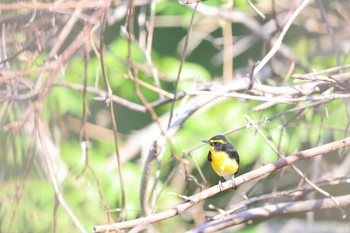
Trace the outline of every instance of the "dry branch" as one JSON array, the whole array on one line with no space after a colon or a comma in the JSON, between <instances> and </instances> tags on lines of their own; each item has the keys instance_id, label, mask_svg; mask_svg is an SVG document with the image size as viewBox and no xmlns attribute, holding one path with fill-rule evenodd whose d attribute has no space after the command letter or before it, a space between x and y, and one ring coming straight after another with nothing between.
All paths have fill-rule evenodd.
<instances>
[{"instance_id":1,"label":"dry branch","mask_svg":"<svg viewBox=\"0 0 350 233\"><path fill-rule=\"evenodd\" d=\"M222 219L227 216L237 213L238 211L246 209L250 205L261 203L271 203L275 200L276 203L280 198L284 198L284 199L288 198L288 200L300 200L308 194L315 191L313 187L309 186L305 186L299 188L277 192L264 194L263 195L251 197L240 202L236 203L230 207L230 209L226 211L222 211L217 215L210 218L212 220L217 220ZM339 177L332 179L326 179L318 181L316 184L321 187L332 186L337 186L340 184L350 184L350 176L343 177Z\"/></svg>"},{"instance_id":2,"label":"dry branch","mask_svg":"<svg viewBox=\"0 0 350 233\"><path fill-rule=\"evenodd\" d=\"M305 201L283 202L282 203L266 205L262 207L254 208L224 217L223 219L212 221L202 225L187 232L187 233L204 232L216 232L231 226L240 224L245 223L249 221L269 218L286 214L305 212L312 211L325 210L338 207L332 200L328 198L323 199L309 200ZM335 198L340 205L344 207L350 205L350 195L336 196Z\"/></svg>"},{"instance_id":3,"label":"dry branch","mask_svg":"<svg viewBox=\"0 0 350 233\"><path fill-rule=\"evenodd\" d=\"M189 201L184 202L173 208L165 211L137 219L132 220L123 222L106 225L96 226L93 228L94 232L103 232L119 230L131 228L140 225L146 225L160 221L169 218L173 217L182 213L197 203L202 201L232 187L231 181L226 181L219 186L219 185L214 186L199 193L189 197ZM316 147L299 152L285 158L269 164L263 166L250 172L244 174L235 178L235 183L237 186L248 182L263 176L288 165L296 163L296 162L307 158L311 158L318 155L325 154L332 151L338 150L342 148L350 146L350 137L340 140L336 141Z\"/></svg>"},{"instance_id":4,"label":"dry branch","mask_svg":"<svg viewBox=\"0 0 350 233\"><path fill-rule=\"evenodd\" d=\"M109 114L110 114L114 139L116 162L117 160L117 170L119 182L121 189L121 206L120 211L119 218L122 222L125 218L125 208L126 198L124 186L124 178L121 161L121 156L119 150L118 132L115 113L114 112L114 106L111 100L113 95L112 91L107 74L106 69L104 58L104 37L107 21L106 14L107 16L108 8L103 15L101 21L100 48L100 62L102 70L102 74L105 86L108 99L107 103L108 103ZM108 5L110 5L110 1L108 1Z\"/></svg>"}]
</instances>

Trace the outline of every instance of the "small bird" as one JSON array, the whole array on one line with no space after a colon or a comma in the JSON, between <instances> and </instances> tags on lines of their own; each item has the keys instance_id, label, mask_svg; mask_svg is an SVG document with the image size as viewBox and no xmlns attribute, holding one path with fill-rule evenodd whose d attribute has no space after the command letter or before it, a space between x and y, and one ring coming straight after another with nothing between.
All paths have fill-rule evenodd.
<instances>
[{"instance_id":1,"label":"small bird","mask_svg":"<svg viewBox=\"0 0 350 233\"><path fill-rule=\"evenodd\" d=\"M217 135L207 140L202 141L210 145L208 156L208 160L211 164L213 169L218 175L223 177L227 180L232 179L232 185L236 190L236 186L234 180L235 175L239 172L239 167L240 161L238 153L231 143L228 140L225 136L221 135ZM219 185L221 185L221 181L219 181Z\"/></svg>"}]
</instances>

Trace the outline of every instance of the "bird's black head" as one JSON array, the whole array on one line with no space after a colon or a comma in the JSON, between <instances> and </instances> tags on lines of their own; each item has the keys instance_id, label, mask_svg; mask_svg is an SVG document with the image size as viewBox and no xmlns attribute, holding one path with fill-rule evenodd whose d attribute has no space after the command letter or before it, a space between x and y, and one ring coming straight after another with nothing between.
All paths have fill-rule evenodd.
<instances>
[{"instance_id":1,"label":"bird's black head","mask_svg":"<svg viewBox=\"0 0 350 233\"><path fill-rule=\"evenodd\" d=\"M230 148L232 148L232 146L230 142L228 140L224 135L216 135L208 140L204 140L202 141L208 144L212 147L213 147L215 151L222 151L226 150Z\"/></svg>"}]
</instances>

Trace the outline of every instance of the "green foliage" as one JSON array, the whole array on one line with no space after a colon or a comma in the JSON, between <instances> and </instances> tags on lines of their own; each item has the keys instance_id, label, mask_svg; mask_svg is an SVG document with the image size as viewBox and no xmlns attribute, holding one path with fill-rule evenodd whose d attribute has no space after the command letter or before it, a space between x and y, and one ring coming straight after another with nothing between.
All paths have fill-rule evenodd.
<instances>
[{"instance_id":1,"label":"green foliage","mask_svg":"<svg viewBox=\"0 0 350 233\"><path fill-rule=\"evenodd\" d=\"M189 62L185 62L183 66L181 74L181 81L178 88L180 90L187 87L187 88L193 85L194 81L198 79L201 80L210 80L210 74L206 68L200 65L193 63ZM166 80L169 81L175 81L177 77L180 64L180 62L177 58L171 57L161 57L156 60L156 65L159 66L160 71L162 72L171 78L172 79Z\"/></svg>"},{"instance_id":2,"label":"green foliage","mask_svg":"<svg viewBox=\"0 0 350 233\"><path fill-rule=\"evenodd\" d=\"M259 127L283 155L290 155L298 151L315 146L329 137L337 139L344 137L344 128L348 123L347 112L343 100L336 100L322 106L298 112L288 113L271 121L265 120L271 117L297 106L302 106L311 103L278 104L259 112L252 112L253 108L262 102L227 98L219 98L189 117L172 138L176 152L182 157L184 151L200 145L203 140L230 130L241 128L227 136L239 153L241 161L241 174L260 164L276 161L278 157L266 142L244 118L245 114L256 121L260 121ZM63 197L86 229L91 229L94 225L106 223L106 202L112 210L113 221L118 218L121 201L121 188L115 155L115 146L112 138L105 141L91 140L87 158L83 157L79 133L71 131L69 123L64 120L67 115L82 119L82 92L71 89L62 84L74 84L83 85L84 75L84 59L80 51L64 65L58 79L37 113L35 108L35 117L43 115L52 136L62 124L65 132L57 141L60 155L68 169L68 175L60 187ZM1 183L0 202L0 232L7 232L13 211L16 211L13 232L53 232L54 190L49 181L45 179L35 159L25 183L25 188L17 206L15 196L19 193L17 186L21 181L29 143L32 136L23 129L19 135L0 131L1 146L9 149L4 153L0 167L7 182ZM155 86L155 81L147 58L138 41L139 25L135 22L135 42L131 43L117 32L104 49L104 65L114 95L138 104L144 104L135 93L135 84L129 75L128 65L138 67L136 74L139 81ZM180 54L165 52L165 48L175 48L186 31L192 14L192 8L180 5L175 1L157 3L156 16L177 16L182 21L178 28L167 28L165 32L170 34L165 41L161 36L161 29L155 27L153 46L151 53L152 62L159 75L160 88L172 94L180 65ZM187 59L183 65L177 92L189 90L205 82L204 88L209 87L216 74L223 71L221 67L207 66L203 61L211 61L208 50L216 54L221 47L217 44L215 50L212 40L221 39L222 28L219 24L216 30L205 39ZM180 202L179 198L167 193L180 190L179 194L190 195L198 191L194 184L186 181L182 166L173 177L179 178L184 183L164 183L180 161L172 157L168 147L163 156L157 190L162 190L157 201L157 212L171 208ZM317 55L310 57L313 41L310 34L296 26L285 41L301 62L316 70L328 68L336 65L335 55ZM144 164L138 153L134 158L123 163L122 168L126 197L127 219L133 219L140 216L140 184ZM125 106L114 104L118 129L119 148L124 148L126 141L135 131L140 130L154 122L149 113L137 112ZM189 173L202 182L196 162L211 186L217 183L218 177L211 169L207 160L208 146L205 145L190 152L189 163ZM88 85L105 91L106 87L102 74L101 60L91 52L87 70ZM173 228L182 232L194 226L193 219L189 220L182 216L153 225L160 233ZM108 106L105 101L92 99L95 95L87 93L88 111L88 122L94 125L98 125L97 115L102 111L108 111ZM76 232L77 230L65 210L60 205L57 212L59 231ZM256 58L256 50L252 50L234 60L234 71L248 67L248 58ZM216 196L206 202L225 209L233 193L227 192ZM22 106L16 102L6 118L10 124L23 117ZM27 68L32 70L45 63L48 55L42 51L31 64L17 65L22 69ZM139 84L141 92L150 103L161 99L159 93ZM252 11L245 0L235 1L233 10ZM170 103L155 108L159 117L164 116L170 112ZM233 30L233 36L244 36L246 30L244 25L234 23L233 28L240 27L239 31ZM218 0L201 2L205 5L222 7L228 1ZM239 232L258 232L256 225L248 225ZM185 97L175 103L176 110L188 102L189 98ZM277 86L283 82L281 77L270 77L269 81ZM27 39L27 35L19 33L17 40L21 43ZM108 29L117 31L121 29L116 25L108 25ZM306 73L301 67L296 67L294 73ZM349 63L349 56L342 55L340 60ZM38 73L28 75L32 80L37 81ZM270 185L266 185L261 192L271 192ZM111 129L110 122L107 123L101 127ZM196 16L196 22L201 22L203 16ZM156 167L153 167L151 177L155 177ZM143 142L136 142L134 147L139 148ZM262 48L265 42L260 42L256 47ZM287 186L293 185L288 181L283 184ZM128 55L133 64L128 64ZM105 201L101 197L100 191L104 194ZM136 6L136 12L140 11L140 6ZM30 118L29 125L35 122ZM91 167L86 167L87 160ZM148 192L153 187L151 182ZM266 183L272 183L268 178Z\"/></svg>"},{"instance_id":3,"label":"green foliage","mask_svg":"<svg viewBox=\"0 0 350 233\"><path fill-rule=\"evenodd\" d=\"M19 203L16 209L14 208L16 199L8 199L16 189L15 186L16 182L10 183L9 181L6 185L2 185L1 200L0 216L4 216L1 226L1 232L7 232L13 211L16 210L16 219L21 219L14 222L13 227L13 232L45 232L52 231L53 224L46 224L48 223L52 223L52 215L49 215L52 211L54 201L53 188L44 180L27 178L26 182L26 186ZM18 180L18 185L22 181Z\"/></svg>"},{"instance_id":4,"label":"green foliage","mask_svg":"<svg viewBox=\"0 0 350 233\"><path fill-rule=\"evenodd\" d=\"M44 114L46 115L46 119L51 119L51 117L55 114L66 114L68 113L77 116L81 117L82 107L82 99L81 101L82 96L81 93L65 88L54 88L50 93L48 98L47 98L45 111Z\"/></svg>"}]
</instances>

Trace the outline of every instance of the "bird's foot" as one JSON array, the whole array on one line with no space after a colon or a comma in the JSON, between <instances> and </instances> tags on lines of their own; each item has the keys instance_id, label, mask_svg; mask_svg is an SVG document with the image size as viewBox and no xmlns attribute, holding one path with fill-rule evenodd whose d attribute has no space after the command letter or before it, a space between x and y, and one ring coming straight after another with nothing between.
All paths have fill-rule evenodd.
<instances>
[{"instance_id":1,"label":"bird's foot","mask_svg":"<svg viewBox=\"0 0 350 233\"><path fill-rule=\"evenodd\" d=\"M223 186L221 182L221 181L220 179L218 184L220 192L223 190Z\"/></svg>"},{"instance_id":2,"label":"bird's foot","mask_svg":"<svg viewBox=\"0 0 350 233\"><path fill-rule=\"evenodd\" d=\"M237 187L233 176L231 180L231 185L234 190L237 190Z\"/></svg>"}]
</instances>

